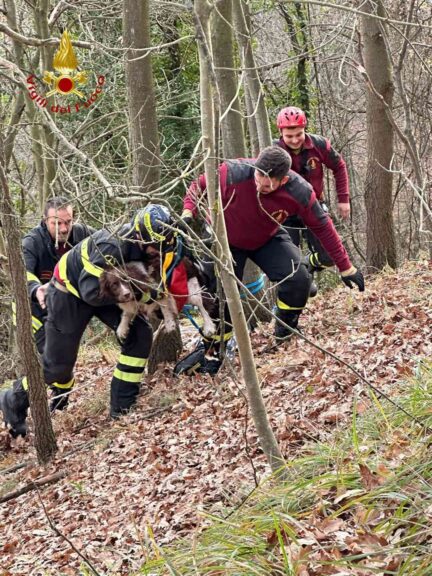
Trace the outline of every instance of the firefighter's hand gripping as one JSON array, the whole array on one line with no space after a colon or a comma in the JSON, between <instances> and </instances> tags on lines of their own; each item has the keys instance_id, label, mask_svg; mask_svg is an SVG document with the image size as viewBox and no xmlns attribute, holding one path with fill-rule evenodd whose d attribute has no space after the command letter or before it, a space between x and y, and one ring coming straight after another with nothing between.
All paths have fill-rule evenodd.
<instances>
[{"instance_id":1,"label":"firefighter's hand gripping","mask_svg":"<svg viewBox=\"0 0 432 576\"><path fill-rule=\"evenodd\" d=\"M356 285L361 293L365 290L365 284L363 275L361 271L352 266L350 269L341 273L342 280L346 286L347 286L351 289Z\"/></svg>"},{"instance_id":2,"label":"firefighter's hand gripping","mask_svg":"<svg viewBox=\"0 0 432 576\"><path fill-rule=\"evenodd\" d=\"M39 287L36 291L36 298L41 308L44 309L46 308L45 300L46 294L46 292L48 288L48 284L44 284Z\"/></svg>"},{"instance_id":3,"label":"firefighter's hand gripping","mask_svg":"<svg viewBox=\"0 0 432 576\"><path fill-rule=\"evenodd\" d=\"M177 227L184 236L187 236L189 232L189 227L191 227L193 223L194 220L193 215L191 211L186 209L187 210L184 210L180 219L177 223Z\"/></svg>"}]
</instances>

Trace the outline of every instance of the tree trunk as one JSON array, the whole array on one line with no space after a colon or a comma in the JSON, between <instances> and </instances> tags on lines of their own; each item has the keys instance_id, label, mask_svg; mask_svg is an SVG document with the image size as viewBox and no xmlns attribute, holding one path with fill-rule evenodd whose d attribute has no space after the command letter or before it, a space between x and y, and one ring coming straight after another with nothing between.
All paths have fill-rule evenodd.
<instances>
[{"instance_id":1,"label":"tree trunk","mask_svg":"<svg viewBox=\"0 0 432 576\"><path fill-rule=\"evenodd\" d=\"M246 148L241 117L239 113L240 105L237 95L238 85L236 74L233 50L232 17L232 0L223 0L212 14L210 25L212 33L212 49L215 72L221 104L221 121L223 152L223 158L237 158L246 157ZM252 327L256 325L256 320L270 321L272 314L266 314L264 310L255 304L255 299L245 294L244 303L248 322ZM244 272L244 284L251 284L261 277L261 272L255 264L248 260ZM255 298L261 299L265 292L261 290L254 294ZM257 127L256 118L252 117L253 127Z\"/></svg>"},{"instance_id":2,"label":"tree trunk","mask_svg":"<svg viewBox=\"0 0 432 576\"><path fill-rule=\"evenodd\" d=\"M54 152L55 138L53 133L46 121L43 121L41 127L38 131L43 150L42 158L43 166L43 188L39 190L41 207L43 207L48 197L53 195L52 184L56 175L56 162L54 158ZM50 37L50 33L48 19L50 8L50 4L49 0L40 0L35 4L34 11L35 28L40 38L46 38ZM55 50L52 46L44 46L40 47L40 59L42 76L46 70L51 70L53 58ZM53 99L49 97L47 109L48 113Z\"/></svg>"},{"instance_id":3,"label":"tree trunk","mask_svg":"<svg viewBox=\"0 0 432 576\"><path fill-rule=\"evenodd\" d=\"M215 70L221 101L221 108L222 118L221 123L223 155L225 159L233 158L246 157L246 148L240 111L240 103L238 95L238 79L235 70L232 25L232 0L223 0L217 4L217 9L213 11L210 28L212 32L212 44Z\"/></svg>"},{"instance_id":4,"label":"tree trunk","mask_svg":"<svg viewBox=\"0 0 432 576\"><path fill-rule=\"evenodd\" d=\"M245 383L250 408L262 449L267 458L273 472L280 471L284 461L275 437L271 428L261 392L250 341L247 325L234 274L223 214L213 209L221 204L218 192L218 176L216 159L218 155L216 134L219 120L220 105L216 79L212 72L212 65L208 41L209 37L208 26L209 9L206 0L195 0L195 20L200 62L200 80L201 114L203 145L203 152L206 157L205 166L208 199L212 214L212 220L221 247L218 251L218 257L221 262L220 271L223 286L232 319L234 331L237 339L243 378ZM281 471L281 477L285 476Z\"/></svg>"},{"instance_id":5,"label":"tree trunk","mask_svg":"<svg viewBox=\"0 0 432 576\"><path fill-rule=\"evenodd\" d=\"M271 322L272 318L271 310L262 308L257 302L258 299L262 304L266 305L266 290L268 290L269 286L268 280L264 277L264 285L262 289L257 290L258 283L261 281L263 274L259 267L250 260L248 259L245 266L243 276L243 282L246 288L252 294L243 293L243 298L245 305L245 312L248 324L252 330L257 326L258 321L267 322Z\"/></svg>"},{"instance_id":6,"label":"tree trunk","mask_svg":"<svg viewBox=\"0 0 432 576\"><path fill-rule=\"evenodd\" d=\"M180 330L178 326L175 331L168 333L162 328L157 333L154 339L148 363L148 374L154 374L161 363L166 362L177 362L180 356L182 349L182 343Z\"/></svg>"},{"instance_id":7,"label":"tree trunk","mask_svg":"<svg viewBox=\"0 0 432 576\"><path fill-rule=\"evenodd\" d=\"M233 9L235 28L237 35L237 40L240 47L240 53L243 70L245 72L252 113L255 117L260 149L270 145L272 141L270 126L267 112L264 100L264 94L259 76L256 67L248 22L249 19L248 6L243 0L233 0Z\"/></svg>"},{"instance_id":8,"label":"tree trunk","mask_svg":"<svg viewBox=\"0 0 432 576\"><path fill-rule=\"evenodd\" d=\"M309 44L306 29L306 21L307 17L304 13L304 9L301 4L296 4L292 5L296 13L296 17L293 16L290 10L290 4L279 1L278 8L286 22L292 46L297 58L297 72L295 82L289 83L288 90L289 90L287 104L297 104L309 117L310 111L310 104L309 85L307 71L307 67L309 48Z\"/></svg>"},{"instance_id":9,"label":"tree trunk","mask_svg":"<svg viewBox=\"0 0 432 576\"><path fill-rule=\"evenodd\" d=\"M5 163L3 151L3 142L0 140L0 186L2 190L1 208L2 222L8 242L7 247L7 253L13 289L15 295L17 311L17 324L20 328L17 332L18 349L23 362L28 381L30 405L35 428L35 446L39 463L47 464L57 451L57 446L49 411L45 384L39 359L32 334L32 319L27 290L26 272L21 249L20 229L10 194L5 171Z\"/></svg>"},{"instance_id":10,"label":"tree trunk","mask_svg":"<svg viewBox=\"0 0 432 576\"><path fill-rule=\"evenodd\" d=\"M247 127L248 131L250 148L252 157L258 157L260 150L260 146L256 118L252 101L247 83L246 83L244 92L245 94L245 101L247 113Z\"/></svg>"},{"instance_id":11,"label":"tree trunk","mask_svg":"<svg viewBox=\"0 0 432 576\"><path fill-rule=\"evenodd\" d=\"M378 20L363 15L362 20L362 32L364 48L364 65L370 81L377 93L382 96L384 102L371 91L367 92L367 146L368 162L365 183L365 201L367 217L367 264L371 269L380 270L388 264L394 269L397 264L393 217L392 210L392 187L393 177L390 171L394 147L394 130L386 112L386 104L391 112L394 91L390 61L382 34L381 26ZM379 15L384 15L381 2L366 1L363 5L363 10L373 14L377 5Z\"/></svg>"},{"instance_id":12,"label":"tree trunk","mask_svg":"<svg viewBox=\"0 0 432 576\"><path fill-rule=\"evenodd\" d=\"M159 140L151 56L145 49L151 47L150 36L150 25L149 0L124 0L123 29L124 45L126 49L126 72L129 109L130 143L132 152L133 170L132 181L135 188L139 193L148 194L159 186L160 172L160 155ZM171 360L177 358L182 348L182 344L179 331L172 335L168 335L163 331L159 335L152 348L149 359L149 371L155 371L159 362Z\"/></svg>"},{"instance_id":13,"label":"tree trunk","mask_svg":"<svg viewBox=\"0 0 432 576\"><path fill-rule=\"evenodd\" d=\"M126 50L126 70L129 116L131 153L133 162L133 184L139 193L148 193L159 186L160 170L160 157L159 140L151 56L145 49L150 47L150 25L149 0L124 0L123 25L123 43Z\"/></svg>"},{"instance_id":14,"label":"tree trunk","mask_svg":"<svg viewBox=\"0 0 432 576\"><path fill-rule=\"evenodd\" d=\"M224 159L246 157L247 155L240 110L240 103L237 95L238 85L237 76L235 70L232 27L232 0L223 0L212 13L210 25L212 36L212 50L216 77L221 103L221 122L223 155ZM271 314L266 315L262 308L256 306L254 298L247 296L243 301L245 305L245 311L249 325L255 326L257 319L270 322ZM244 272L244 284L251 284L261 277L261 272L255 264L248 260ZM263 289L253 294L257 298L262 298L264 294Z\"/></svg>"},{"instance_id":15,"label":"tree trunk","mask_svg":"<svg viewBox=\"0 0 432 576\"><path fill-rule=\"evenodd\" d=\"M38 180L38 189L40 197L39 205L42 210L44 203L43 199L44 183L45 179L44 174L43 155L41 127L36 120L36 108L27 91L19 90L15 98L14 112L9 123L9 127L5 141L5 159L7 168L12 155L14 143L17 132L17 125L20 119L21 101L26 104L26 113L30 123L31 127L32 144L31 144L34 163ZM11 29L20 32L18 28L15 3L14 0L6 0L7 18L7 22ZM21 43L14 39L11 40L16 62L21 71L27 69L24 62L24 52ZM40 56L37 56L34 61L36 67Z\"/></svg>"}]
</instances>

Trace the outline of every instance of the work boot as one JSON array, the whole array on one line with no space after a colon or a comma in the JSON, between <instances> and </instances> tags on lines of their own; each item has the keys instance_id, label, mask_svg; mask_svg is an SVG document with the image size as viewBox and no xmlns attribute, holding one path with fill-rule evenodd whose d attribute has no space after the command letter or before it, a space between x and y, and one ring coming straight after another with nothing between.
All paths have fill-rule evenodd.
<instances>
[{"instance_id":1,"label":"work boot","mask_svg":"<svg viewBox=\"0 0 432 576\"><path fill-rule=\"evenodd\" d=\"M217 374L222 364L222 360L216 356L211 357L205 356L205 360L203 364L198 371L200 373L204 373L208 374L213 377Z\"/></svg>"},{"instance_id":2,"label":"work boot","mask_svg":"<svg viewBox=\"0 0 432 576\"><path fill-rule=\"evenodd\" d=\"M55 386L50 386L52 393L52 398L50 404L50 411L53 412L56 410L60 410L60 411L64 410L67 406L69 402L69 396L70 390L61 389Z\"/></svg>"},{"instance_id":3,"label":"work boot","mask_svg":"<svg viewBox=\"0 0 432 576\"><path fill-rule=\"evenodd\" d=\"M196 349L177 362L172 373L176 376L184 375L191 376L197 373L200 368L204 365L205 361L205 351L204 344L201 340L196 348Z\"/></svg>"},{"instance_id":4,"label":"work boot","mask_svg":"<svg viewBox=\"0 0 432 576\"><path fill-rule=\"evenodd\" d=\"M323 269L322 267L317 267L313 265L310 261L310 254L303 258L302 263L307 269L309 273L310 280L309 293L309 297L312 298L316 296L318 292L318 286L314 279L314 273Z\"/></svg>"},{"instance_id":5,"label":"work boot","mask_svg":"<svg viewBox=\"0 0 432 576\"><path fill-rule=\"evenodd\" d=\"M312 274L310 274L310 279L309 296L310 298L314 298L317 295L318 291L318 286L316 282L314 280L314 275Z\"/></svg>"},{"instance_id":6,"label":"work boot","mask_svg":"<svg viewBox=\"0 0 432 576\"><path fill-rule=\"evenodd\" d=\"M110 408L110 418L114 420L118 420L121 417L129 413L130 409L120 408L116 408L112 406Z\"/></svg>"},{"instance_id":7,"label":"work boot","mask_svg":"<svg viewBox=\"0 0 432 576\"><path fill-rule=\"evenodd\" d=\"M290 327L298 331L298 322L300 314L296 312L285 310L278 308L276 314L276 319L274 335L275 335L276 343L280 343L285 342L291 339L294 334L289 328ZM277 321L281 319L281 322ZM280 323L283 322L284 324ZM286 324L287 326L283 325Z\"/></svg>"},{"instance_id":8,"label":"work boot","mask_svg":"<svg viewBox=\"0 0 432 576\"><path fill-rule=\"evenodd\" d=\"M27 432L26 419L29 406L28 395L22 384L22 379L18 379L13 384L12 388L0 391L0 409L3 413L3 418L5 422L9 427L9 432L13 438L17 438L19 436L25 437Z\"/></svg>"},{"instance_id":9,"label":"work boot","mask_svg":"<svg viewBox=\"0 0 432 576\"><path fill-rule=\"evenodd\" d=\"M173 373L177 376L182 375L192 376L196 374L205 373L209 374L212 376L216 375L222 365L222 361L219 357L217 353L206 351L205 343L201 341L195 350L182 359L175 365Z\"/></svg>"}]
</instances>

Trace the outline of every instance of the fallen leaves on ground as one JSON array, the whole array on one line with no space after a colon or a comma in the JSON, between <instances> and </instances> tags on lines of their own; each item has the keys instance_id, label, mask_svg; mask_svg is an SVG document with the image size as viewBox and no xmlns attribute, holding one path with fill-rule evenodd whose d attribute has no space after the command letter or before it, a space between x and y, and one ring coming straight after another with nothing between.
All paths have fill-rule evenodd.
<instances>
[{"instance_id":1,"label":"fallen leaves on ground","mask_svg":"<svg viewBox=\"0 0 432 576\"><path fill-rule=\"evenodd\" d=\"M146 378L136 411L115 423L107 415L109 381L114 361L111 351L102 351L80 360L77 369L77 386L68 412L54 417L59 449L56 460L44 468L35 465L32 438L11 442L5 432L0 437L3 470L18 462L34 459L26 467L2 476L2 493L59 470L66 470L67 478L0 505L0 564L4 574L34 576L40 574L75 575L82 561L68 543L51 529L47 519L103 572L122 575L138 569L145 559L154 537L159 545L200 530L206 523L204 512L223 513L226 507L238 504L257 479L262 480L270 471L259 446L240 377L236 379L228 369L217 377L173 378L169 366ZM263 394L272 425L285 457L289 460L306 442L330 440L337 426L351 421L353 394L357 395L357 412L365 412L370 402L365 385L347 365L351 366L376 387L388 394L396 393L399 382L414 370L418 359L432 355L432 271L428 263L419 262L369 281L364 295L341 287L312 301L301 322L304 335L315 343L343 360L344 364L299 338L268 354L261 353L268 343L269 326L264 326L251 335ZM346 547L358 554L387 544L371 533L344 532L344 519L334 518L312 523L305 537L307 543L342 537ZM364 490L380 484L388 471L371 472L366 464L360 470ZM359 522L367 527L377 520L358 509ZM396 437L393 455L396 459L401 445ZM233 370L239 376L238 359ZM340 494L338 499L349 498L350 494ZM398 563L392 559L388 571Z\"/></svg>"}]
</instances>

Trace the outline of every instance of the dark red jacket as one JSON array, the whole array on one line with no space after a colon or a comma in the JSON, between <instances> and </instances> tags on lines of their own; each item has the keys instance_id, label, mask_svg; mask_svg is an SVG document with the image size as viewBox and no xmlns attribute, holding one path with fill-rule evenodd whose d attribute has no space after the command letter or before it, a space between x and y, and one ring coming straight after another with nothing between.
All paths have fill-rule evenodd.
<instances>
[{"instance_id":1,"label":"dark red jacket","mask_svg":"<svg viewBox=\"0 0 432 576\"><path fill-rule=\"evenodd\" d=\"M277 232L288 216L296 214L300 216L306 225L318 238L341 272L348 270L351 266L351 262L331 219L323 210L311 186L300 176L291 169L288 182L280 188L266 195L257 194L254 177L254 167L255 159L226 160L219 168L219 176L222 202L224 209L225 221L230 245L245 250L255 250L266 244ZM196 215L199 197L206 188L206 178L202 174L189 188L184 199L184 208Z\"/></svg>"},{"instance_id":2,"label":"dark red jacket","mask_svg":"<svg viewBox=\"0 0 432 576\"><path fill-rule=\"evenodd\" d=\"M282 138L273 142L289 153L292 159L292 169L299 174L311 184L319 200L323 200L324 182L324 175L323 164L334 173L337 197L339 203L349 203L349 184L347 168L345 162L342 157L331 145L329 140L321 136L306 133L306 137L301 152L296 154L285 144Z\"/></svg>"}]
</instances>

